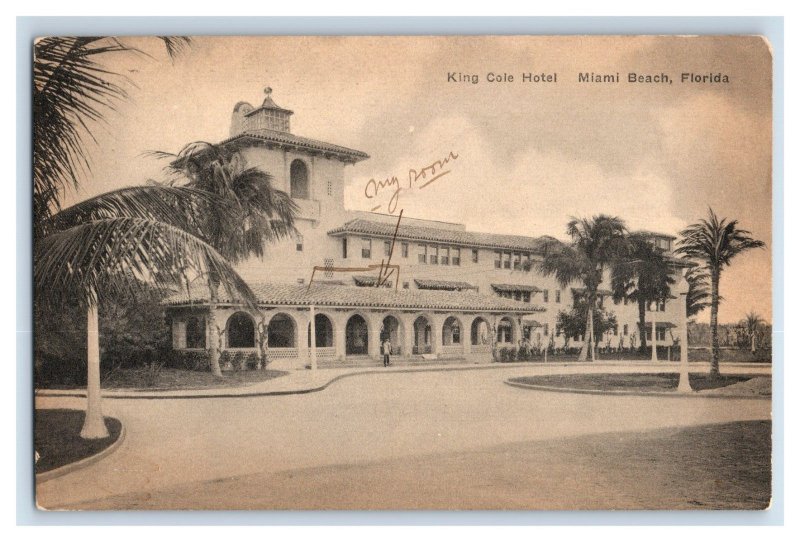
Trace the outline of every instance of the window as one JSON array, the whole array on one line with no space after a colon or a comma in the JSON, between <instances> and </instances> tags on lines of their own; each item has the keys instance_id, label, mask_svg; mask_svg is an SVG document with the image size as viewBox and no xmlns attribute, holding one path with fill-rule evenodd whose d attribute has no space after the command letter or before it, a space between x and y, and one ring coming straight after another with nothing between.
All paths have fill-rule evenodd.
<instances>
[{"instance_id":1,"label":"window","mask_svg":"<svg viewBox=\"0 0 800 542\"><path fill-rule=\"evenodd\" d=\"M403 258L408 258L409 256L409 244L407 243L402 243L401 246L401 253Z\"/></svg>"},{"instance_id":2,"label":"window","mask_svg":"<svg viewBox=\"0 0 800 542\"><path fill-rule=\"evenodd\" d=\"M547 336L549 335L549 323L545 323L544 326L544 335Z\"/></svg>"},{"instance_id":3,"label":"window","mask_svg":"<svg viewBox=\"0 0 800 542\"><path fill-rule=\"evenodd\" d=\"M532 261L531 254L527 253L525 256L523 268L527 271L531 271L532 269Z\"/></svg>"},{"instance_id":4,"label":"window","mask_svg":"<svg viewBox=\"0 0 800 542\"><path fill-rule=\"evenodd\" d=\"M556 303L560 303L561 301L561 290L555 290L555 301Z\"/></svg>"},{"instance_id":5,"label":"window","mask_svg":"<svg viewBox=\"0 0 800 542\"><path fill-rule=\"evenodd\" d=\"M656 329L656 336L658 341L665 341L666 339L666 328L662 327Z\"/></svg>"},{"instance_id":6,"label":"window","mask_svg":"<svg viewBox=\"0 0 800 542\"><path fill-rule=\"evenodd\" d=\"M362 250L361 252L362 258L371 259L371 245L372 247L371 239L367 238L362 238Z\"/></svg>"},{"instance_id":7,"label":"window","mask_svg":"<svg viewBox=\"0 0 800 542\"><path fill-rule=\"evenodd\" d=\"M441 265L449 265L450 261L449 258L450 252L450 248L448 247L442 247L441 252L441 257L440 261Z\"/></svg>"},{"instance_id":8,"label":"window","mask_svg":"<svg viewBox=\"0 0 800 542\"><path fill-rule=\"evenodd\" d=\"M530 292L527 292L527 291L523 293L522 300L527 303L530 303L531 297L531 296Z\"/></svg>"},{"instance_id":9,"label":"window","mask_svg":"<svg viewBox=\"0 0 800 542\"><path fill-rule=\"evenodd\" d=\"M658 306L658 310L662 312L665 312L665 301L663 300L661 301L660 301Z\"/></svg>"},{"instance_id":10,"label":"window","mask_svg":"<svg viewBox=\"0 0 800 542\"><path fill-rule=\"evenodd\" d=\"M502 253L499 251L495 251L495 268L499 270L502 266Z\"/></svg>"},{"instance_id":11,"label":"window","mask_svg":"<svg viewBox=\"0 0 800 542\"><path fill-rule=\"evenodd\" d=\"M329 178L327 181L327 194L328 196L332 196L332 180Z\"/></svg>"},{"instance_id":12,"label":"window","mask_svg":"<svg viewBox=\"0 0 800 542\"><path fill-rule=\"evenodd\" d=\"M430 255L429 262L432 265L436 265L438 264L438 260L439 248L438 246L432 246Z\"/></svg>"},{"instance_id":13,"label":"window","mask_svg":"<svg viewBox=\"0 0 800 542\"><path fill-rule=\"evenodd\" d=\"M619 327L616 323L613 329L613 334L614 336L618 336Z\"/></svg>"},{"instance_id":14,"label":"window","mask_svg":"<svg viewBox=\"0 0 800 542\"><path fill-rule=\"evenodd\" d=\"M548 303L549 301L549 291L546 289L542 291L543 297L543 301L544 303Z\"/></svg>"},{"instance_id":15,"label":"window","mask_svg":"<svg viewBox=\"0 0 800 542\"><path fill-rule=\"evenodd\" d=\"M472 262L474 263L478 263L479 261L479 253L478 249L472 249Z\"/></svg>"},{"instance_id":16,"label":"window","mask_svg":"<svg viewBox=\"0 0 800 542\"><path fill-rule=\"evenodd\" d=\"M451 261L452 265L456 266L460 266L460 257L461 249L459 248L453 248L452 251L452 257Z\"/></svg>"},{"instance_id":17,"label":"window","mask_svg":"<svg viewBox=\"0 0 800 542\"><path fill-rule=\"evenodd\" d=\"M418 263L425 264L427 260L427 245L421 244L418 248Z\"/></svg>"},{"instance_id":18,"label":"window","mask_svg":"<svg viewBox=\"0 0 800 542\"><path fill-rule=\"evenodd\" d=\"M384 256L389 256L392 249L391 246L392 245L391 241L384 241Z\"/></svg>"},{"instance_id":19,"label":"window","mask_svg":"<svg viewBox=\"0 0 800 542\"><path fill-rule=\"evenodd\" d=\"M628 324L624 324L623 327L623 335L627 336L628 334Z\"/></svg>"},{"instance_id":20,"label":"window","mask_svg":"<svg viewBox=\"0 0 800 542\"><path fill-rule=\"evenodd\" d=\"M403 289L409 289L409 283L408 281L404 281L403 284Z\"/></svg>"},{"instance_id":21,"label":"window","mask_svg":"<svg viewBox=\"0 0 800 542\"><path fill-rule=\"evenodd\" d=\"M303 251L303 242L304 240L302 235L297 233L296 238L296 251Z\"/></svg>"},{"instance_id":22,"label":"window","mask_svg":"<svg viewBox=\"0 0 800 542\"><path fill-rule=\"evenodd\" d=\"M342 256L343 260L348 258L347 248L347 238L345 237L343 238L342 239Z\"/></svg>"},{"instance_id":23,"label":"window","mask_svg":"<svg viewBox=\"0 0 800 542\"><path fill-rule=\"evenodd\" d=\"M290 168L290 189L292 198L301 199L309 199L309 193L308 170L306 164L301 160L297 159L292 162Z\"/></svg>"},{"instance_id":24,"label":"window","mask_svg":"<svg viewBox=\"0 0 800 542\"><path fill-rule=\"evenodd\" d=\"M512 268L511 267L511 252L507 252L503 254L503 268L508 269Z\"/></svg>"},{"instance_id":25,"label":"window","mask_svg":"<svg viewBox=\"0 0 800 542\"><path fill-rule=\"evenodd\" d=\"M201 349L206 347L206 327L204 318L200 317L190 317L186 323L185 339L186 341L186 348L193 349Z\"/></svg>"},{"instance_id":26,"label":"window","mask_svg":"<svg viewBox=\"0 0 800 542\"><path fill-rule=\"evenodd\" d=\"M520 270L521 268L521 259L522 257L520 253L514 253L513 256L513 269L516 270Z\"/></svg>"},{"instance_id":27,"label":"window","mask_svg":"<svg viewBox=\"0 0 800 542\"><path fill-rule=\"evenodd\" d=\"M523 300L522 299L522 292L520 291L515 291L514 294L514 300L519 301Z\"/></svg>"}]
</instances>

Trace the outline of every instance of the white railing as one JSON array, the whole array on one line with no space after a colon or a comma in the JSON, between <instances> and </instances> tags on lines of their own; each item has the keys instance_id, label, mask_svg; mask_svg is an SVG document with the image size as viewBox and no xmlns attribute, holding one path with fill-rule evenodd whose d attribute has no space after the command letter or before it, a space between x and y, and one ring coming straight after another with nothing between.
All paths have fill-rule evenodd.
<instances>
[{"instance_id":1,"label":"white railing","mask_svg":"<svg viewBox=\"0 0 800 542\"><path fill-rule=\"evenodd\" d=\"M267 349L267 357L269 360L278 359L295 359L299 356L297 348L291 347L278 348L276 347L272 347Z\"/></svg>"},{"instance_id":2,"label":"white railing","mask_svg":"<svg viewBox=\"0 0 800 542\"><path fill-rule=\"evenodd\" d=\"M336 354L335 347L316 347L316 355L318 360L331 360L335 358ZM309 348L308 355L309 360L311 356L311 351Z\"/></svg>"}]
</instances>

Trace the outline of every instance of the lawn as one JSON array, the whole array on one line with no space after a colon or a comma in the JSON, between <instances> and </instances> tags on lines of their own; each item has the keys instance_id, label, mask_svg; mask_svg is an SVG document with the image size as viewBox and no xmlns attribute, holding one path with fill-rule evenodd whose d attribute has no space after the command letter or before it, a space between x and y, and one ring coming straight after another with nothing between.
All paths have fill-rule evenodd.
<instances>
[{"instance_id":1,"label":"lawn","mask_svg":"<svg viewBox=\"0 0 800 542\"><path fill-rule=\"evenodd\" d=\"M629 373L619 374L573 374L536 376L513 378L512 381L524 384L586 390L607 391L659 392L676 390L680 376L676 373L659 373L651 374ZM690 373L690 384L695 391L718 389L737 384L753 379L754 375L722 375L718 378L710 378L707 373Z\"/></svg>"},{"instance_id":2,"label":"lawn","mask_svg":"<svg viewBox=\"0 0 800 542\"><path fill-rule=\"evenodd\" d=\"M35 451L41 454L35 468L37 474L51 470L96 454L103 450L115 442L119 436L122 426L118 419L106 417L105 422L110 434L109 438L86 440L80 437L80 433L85 415L84 411L56 409L58 410L36 410L34 417L34 439Z\"/></svg>"},{"instance_id":3,"label":"lawn","mask_svg":"<svg viewBox=\"0 0 800 542\"><path fill-rule=\"evenodd\" d=\"M165 390L194 390L220 388L239 387L259 383L285 375L286 371L264 370L227 371L221 377L214 376L210 371L197 371L169 368L163 368L158 371L150 371L146 369L117 369L103 378L102 387L106 389Z\"/></svg>"}]
</instances>

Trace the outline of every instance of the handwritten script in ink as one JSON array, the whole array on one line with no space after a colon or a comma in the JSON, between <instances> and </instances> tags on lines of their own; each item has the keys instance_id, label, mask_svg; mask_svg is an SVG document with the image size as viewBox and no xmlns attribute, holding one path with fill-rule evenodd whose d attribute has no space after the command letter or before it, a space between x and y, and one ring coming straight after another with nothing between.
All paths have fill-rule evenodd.
<instances>
[{"instance_id":1,"label":"handwritten script in ink","mask_svg":"<svg viewBox=\"0 0 800 542\"><path fill-rule=\"evenodd\" d=\"M314 281L315 276L318 271L328 274L336 272L350 273L376 271L377 269L377 275L375 283L375 287L391 286L390 278L395 277L395 290L398 289L400 270L400 266L396 264L391 263L399 228L403 213L401 208L391 241L389 252L386 259L382 259L380 264L372 264L362 267L344 267L322 266L314 266L312 270L312 274L305 292L309 291Z\"/></svg>"},{"instance_id":2,"label":"handwritten script in ink","mask_svg":"<svg viewBox=\"0 0 800 542\"><path fill-rule=\"evenodd\" d=\"M374 200L385 198L385 194L390 193L389 200L385 205L385 210L390 214L394 214L399 201L400 193L404 190L423 189L439 179L451 173L452 162L458 159L459 155L451 150L447 156L418 169L409 168L407 179L402 181L396 176L381 180L370 179L365 185L364 194L367 199ZM385 204L379 204L369 209L374 212L380 210Z\"/></svg>"}]
</instances>

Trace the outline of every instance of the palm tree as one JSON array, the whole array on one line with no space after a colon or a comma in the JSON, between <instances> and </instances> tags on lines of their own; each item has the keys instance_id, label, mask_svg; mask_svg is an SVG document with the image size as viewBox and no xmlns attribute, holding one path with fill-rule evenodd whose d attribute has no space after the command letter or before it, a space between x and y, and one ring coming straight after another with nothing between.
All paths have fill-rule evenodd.
<instances>
[{"instance_id":1,"label":"palm tree","mask_svg":"<svg viewBox=\"0 0 800 542\"><path fill-rule=\"evenodd\" d=\"M581 282L585 289L584 298L587 304L587 319L584 343L578 360L585 361L587 357L587 348L591 350L592 361L595 359L593 314L597 304L597 296L598 286L602 283L604 270L609 266L613 267L616 263L627 251L626 228L623 221L619 218L601 214L588 219L572 218L567 226L567 232L572 244L566 245L554 240L545 241L543 245L544 257L536 266L544 276L554 276L563 289L573 282Z\"/></svg>"},{"instance_id":2,"label":"palm tree","mask_svg":"<svg viewBox=\"0 0 800 542\"><path fill-rule=\"evenodd\" d=\"M81 435L85 438L102 438L108 435L102 414L99 375L100 371L98 309L104 299L136 293L145 281L160 287L181 283L188 272L216 274L230 291L249 301L253 298L252 292L219 253L206 242L193 235L199 224L198 211L210 205L224 205L215 195L193 188L147 186L119 190L93 198L66 209L61 208L61 199L68 188L77 187L80 173L90 168L84 150L85 138L93 139L91 128L118 100L126 97L122 77L96 61L110 54L136 50L113 38L70 38L48 37L35 43L33 104L34 154L33 210L34 214L34 301L39 308L58 307L67 302L75 302L87 312L87 411ZM184 38L163 38L171 56L189 41Z\"/></svg>"},{"instance_id":3,"label":"palm tree","mask_svg":"<svg viewBox=\"0 0 800 542\"><path fill-rule=\"evenodd\" d=\"M746 314L746 318L741 323L745 328L750 339L751 347L751 353L755 355L756 347L756 336L759 329L765 322L763 318L753 310L752 310Z\"/></svg>"},{"instance_id":4,"label":"palm tree","mask_svg":"<svg viewBox=\"0 0 800 542\"><path fill-rule=\"evenodd\" d=\"M229 261L235 264L251 256L263 257L265 244L285 238L295 232L294 223L298 207L286 192L273 188L270 174L254 167L248 167L239 153L228 151L225 147L203 142L196 142L188 145L176 155L161 152L152 154L172 159L166 170L174 177L173 183L215 194L229 203L225 207L210 206L204 211L201 228L205 239ZM216 322L216 307L220 277L211 271L206 277L209 293L208 328L212 337L218 337L220 332ZM210 366L213 374L221 376L219 344L212 338L209 342ZM259 348L259 355L263 357L263 350Z\"/></svg>"},{"instance_id":5,"label":"palm tree","mask_svg":"<svg viewBox=\"0 0 800 542\"><path fill-rule=\"evenodd\" d=\"M640 345L640 352L644 353L647 349L646 338L646 308L652 304L664 302L670 295L671 286L676 283L665 250L658 248L646 235L636 233L629 236L629 245L627 255L618 261L612 272L612 288L614 300L619 301L624 299L638 303L639 331L642 338ZM655 350L655 337L653 337L653 347Z\"/></svg>"},{"instance_id":6,"label":"palm tree","mask_svg":"<svg viewBox=\"0 0 800 542\"><path fill-rule=\"evenodd\" d=\"M738 221L719 218L710 207L707 218L691 225L681 232L681 238L677 245L677 252L699 262L710 275L711 287L711 310L712 356L710 374L719 377L719 338L718 334L719 284L721 273L731 262L734 257L750 249L765 247L764 242L753 238L751 232L738 228Z\"/></svg>"}]
</instances>

